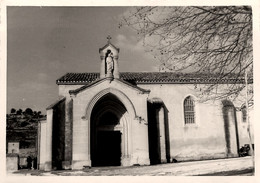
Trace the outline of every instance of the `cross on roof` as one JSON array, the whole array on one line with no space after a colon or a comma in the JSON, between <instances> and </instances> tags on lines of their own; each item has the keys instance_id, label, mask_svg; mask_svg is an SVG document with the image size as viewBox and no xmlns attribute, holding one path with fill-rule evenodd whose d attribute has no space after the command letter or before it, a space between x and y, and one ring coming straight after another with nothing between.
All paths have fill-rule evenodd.
<instances>
[{"instance_id":1,"label":"cross on roof","mask_svg":"<svg viewBox=\"0 0 260 183\"><path fill-rule=\"evenodd\" d=\"M112 38L109 34L107 38L108 39L108 43L110 43L110 41Z\"/></svg>"}]
</instances>

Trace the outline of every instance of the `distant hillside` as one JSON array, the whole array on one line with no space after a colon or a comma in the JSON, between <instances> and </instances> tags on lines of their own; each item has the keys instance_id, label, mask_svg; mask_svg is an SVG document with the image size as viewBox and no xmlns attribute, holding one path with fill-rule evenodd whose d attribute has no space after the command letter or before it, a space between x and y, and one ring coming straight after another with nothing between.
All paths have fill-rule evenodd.
<instances>
[{"instance_id":1,"label":"distant hillside","mask_svg":"<svg viewBox=\"0 0 260 183\"><path fill-rule=\"evenodd\" d=\"M34 156L36 152L37 133L38 125L39 121L44 120L46 119L46 115L42 115L40 111L32 111L32 109L28 108L25 111L12 109L10 114L6 114L6 142L15 141L20 143L20 152L22 152L23 156L33 155Z\"/></svg>"}]
</instances>

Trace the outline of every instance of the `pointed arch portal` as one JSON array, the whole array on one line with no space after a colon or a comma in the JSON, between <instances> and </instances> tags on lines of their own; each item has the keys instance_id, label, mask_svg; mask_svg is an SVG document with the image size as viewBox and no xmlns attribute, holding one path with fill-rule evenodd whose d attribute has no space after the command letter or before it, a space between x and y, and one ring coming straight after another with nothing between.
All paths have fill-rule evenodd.
<instances>
[{"instance_id":1,"label":"pointed arch portal","mask_svg":"<svg viewBox=\"0 0 260 183\"><path fill-rule=\"evenodd\" d=\"M90 154L92 166L118 166L122 165L121 160L129 154L128 141L128 113L126 108L122 102L112 93L107 93L100 98L94 105L91 113L90 122Z\"/></svg>"}]
</instances>

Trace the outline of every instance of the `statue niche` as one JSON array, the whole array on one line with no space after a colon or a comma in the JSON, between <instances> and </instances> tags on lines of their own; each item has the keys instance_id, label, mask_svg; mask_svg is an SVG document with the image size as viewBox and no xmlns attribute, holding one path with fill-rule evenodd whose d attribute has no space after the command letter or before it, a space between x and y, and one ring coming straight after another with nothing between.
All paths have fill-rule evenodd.
<instances>
[{"instance_id":1,"label":"statue niche","mask_svg":"<svg viewBox=\"0 0 260 183\"><path fill-rule=\"evenodd\" d=\"M112 54L111 50L107 50L105 57L105 64L106 62L105 67L106 65L105 72L106 76L111 77L113 76L114 67L113 52Z\"/></svg>"},{"instance_id":2,"label":"statue niche","mask_svg":"<svg viewBox=\"0 0 260 183\"><path fill-rule=\"evenodd\" d=\"M110 42L111 37L109 36L107 37L108 41L106 45L99 49L100 57L101 61L100 70L100 79L105 78L107 78L106 77L111 79L112 82L113 78L119 78L118 64L118 60L119 48L116 47L112 44Z\"/></svg>"}]
</instances>

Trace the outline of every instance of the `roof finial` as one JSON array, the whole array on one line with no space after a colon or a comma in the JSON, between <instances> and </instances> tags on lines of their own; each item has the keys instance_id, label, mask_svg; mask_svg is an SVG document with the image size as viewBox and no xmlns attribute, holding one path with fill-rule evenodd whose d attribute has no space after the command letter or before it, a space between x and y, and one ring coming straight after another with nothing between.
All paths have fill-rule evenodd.
<instances>
[{"instance_id":1,"label":"roof finial","mask_svg":"<svg viewBox=\"0 0 260 183\"><path fill-rule=\"evenodd\" d=\"M110 41L112 38L109 34L107 38L108 39L108 43L110 43Z\"/></svg>"}]
</instances>

